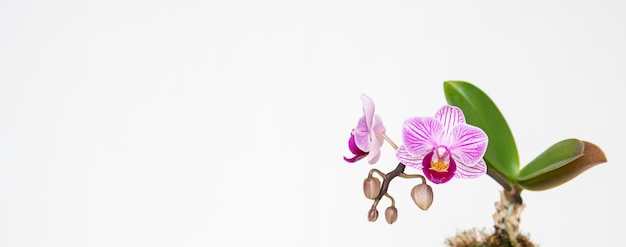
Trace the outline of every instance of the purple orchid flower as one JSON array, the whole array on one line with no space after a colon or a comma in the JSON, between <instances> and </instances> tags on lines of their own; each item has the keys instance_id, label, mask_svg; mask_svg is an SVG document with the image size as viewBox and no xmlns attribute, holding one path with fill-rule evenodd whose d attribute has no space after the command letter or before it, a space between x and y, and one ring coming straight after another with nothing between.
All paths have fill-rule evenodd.
<instances>
[{"instance_id":1,"label":"purple orchid flower","mask_svg":"<svg viewBox=\"0 0 626 247\"><path fill-rule=\"evenodd\" d=\"M380 156L380 148L382 145L385 138L385 128L382 121L378 115L374 115L375 107L372 99L362 93L361 98L364 116L360 118L356 127L352 130L350 138L348 142L350 151L356 156L349 158L344 156L344 160L348 162L353 163L364 158L364 157L369 156L368 163L373 164L379 160Z\"/></svg>"},{"instance_id":2,"label":"purple orchid flower","mask_svg":"<svg viewBox=\"0 0 626 247\"><path fill-rule=\"evenodd\" d=\"M432 117L417 117L406 120L403 127L403 135L404 145L397 150L396 157L404 164L413 168L422 170L426 178L436 184L447 183L452 177L463 178L473 178L478 177L486 173L486 164L483 159L488 143L488 137L480 128L466 124L463 112L457 107L445 105Z\"/></svg>"}]
</instances>

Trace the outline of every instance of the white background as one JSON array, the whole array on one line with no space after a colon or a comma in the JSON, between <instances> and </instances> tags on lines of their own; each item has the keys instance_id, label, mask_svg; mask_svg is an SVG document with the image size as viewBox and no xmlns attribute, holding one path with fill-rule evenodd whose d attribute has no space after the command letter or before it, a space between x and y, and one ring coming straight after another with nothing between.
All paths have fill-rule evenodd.
<instances>
[{"instance_id":1,"label":"white background","mask_svg":"<svg viewBox=\"0 0 626 247\"><path fill-rule=\"evenodd\" d=\"M390 189L399 210L399 221L389 226L382 217L373 224L365 219L371 202L362 196L362 182L371 167L390 172L397 162L389 145L383 146L381 161L374 166L344 163L349 133L362 113L359 95L364 92L373 99L391 138L400 143L402 121L412 116L431 116L445 101L442 84L444 80L467 80L490 94L505 116L517 141L521 161L524 165L554 142L573 137L593 142L603 148L610 162L593 168L563 186L551 190L522 193L528 208L522 215L522 232L530 233L531 239L543 246L610 246L622 242L624 162L624 74L626 63L626 5L619 1L525 1L516 3L499 1L161 1L0 1L0 246L443 246L443 241L458 231L474 227L490 229L499 186L487 176L472 180L456 180L434 187L436 201L428 211L419 211L408 195L416 180L394 180ZM382 211L390 202L384 199L378 208Z\"/></svg>"}]
</instances>

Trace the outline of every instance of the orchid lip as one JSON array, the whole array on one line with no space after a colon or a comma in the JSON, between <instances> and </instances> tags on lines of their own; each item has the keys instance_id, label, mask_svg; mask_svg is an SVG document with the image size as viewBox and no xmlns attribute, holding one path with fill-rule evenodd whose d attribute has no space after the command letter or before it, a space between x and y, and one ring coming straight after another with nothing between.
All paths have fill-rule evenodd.
<instances>
[{"instance_id":1,"label":"orchid lip","mask_svg":"<svg viewBox=\"0 0 626 247\"><path fill-rule=\"evenodd\" d=\"M353 163L362 159L367 156L370 152L365 152L357 147L355 140L354 131L352 131L351 136L349 139L348 144L350 150L352 154L356 155L352 158L348 158L344 156L344 160L348 162Z\"/></svg>"},{"instance_id":2,"label":"orchid lip","mask_svg":"<svg viewBox=\"0 0 626 247\"><path fill-rule=\"evenodd\" d=\"M423 167L422 169L427 179L436 184L440 184L445 183L453 178L456 170L456 162L450 157L449 152L444 152L443 158L440 154L440 147L425 156L422 162Z\"/></svg>"}]
</instances>

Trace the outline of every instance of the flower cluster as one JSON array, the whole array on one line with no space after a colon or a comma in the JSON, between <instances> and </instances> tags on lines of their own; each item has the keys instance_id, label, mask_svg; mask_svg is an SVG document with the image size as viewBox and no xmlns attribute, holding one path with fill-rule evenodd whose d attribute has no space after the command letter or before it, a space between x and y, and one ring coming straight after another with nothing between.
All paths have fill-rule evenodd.
<instances>
[{"instance_id":1,"label":"flower cluster","mask_svg":"<svg viewBox=\"0 0 626 247\"><path fill-rule=\"evenodd\" d=\"M353 163L367 156L369 156L368 160L369 164L374 164L380 159L380 149L382 145L386 130L379 115L374 115L375 107L373 101L367 95L361 95L361 99L363 106L363 115L359 120L356 127L352 131L349 141L349 149L355 156L351 158L344 157L345 161Z\"/></svg>"},{"instance_id":2,"label":"flower cluster","mask_svg":"<svg viewBox=\"0 0 626 247\"><path fill-rule=\"evenodd\" d=\"M346 162L354 163L368 156L368 164L374 164L379 161L381 154L380 150L385 140L396 150L396 157L399 162L398 166L390 172L385 174L377 169L371 169L363 184L363 189L366 197L375 201L368 213L368 221L375 221L378 216L377 206L384 195L391 200L391 205L385 211L386 220L390 225L397 220L397 210L395 206L395 200L387 192L390 183L395 177L412 178L420 178L422 182L414 187L411 192L411 197L420 209L427 210L433 202L432 188L427 184L426 180L436 184L443 184L454 178L468 179L478 177L486 173L487 167L483 159L488 143L488 138L484 131L477 127L467 124L463 113L459 107L445 105L439 109L433 117L416 117L408 119L404 122L402 129L403 145L398 146L385 134L386 130L380 117L375 114L375 107L372 99L365 95L361 95L361 100L363 104L363 116L358 120L357 125L351 132L348 144L352 157L343 157ZM406 166L421 171L423 175L419 174L408 174L404 172ZM383 180L382 184L373 174L379 175Z\"/></svg>"}]
</instances>

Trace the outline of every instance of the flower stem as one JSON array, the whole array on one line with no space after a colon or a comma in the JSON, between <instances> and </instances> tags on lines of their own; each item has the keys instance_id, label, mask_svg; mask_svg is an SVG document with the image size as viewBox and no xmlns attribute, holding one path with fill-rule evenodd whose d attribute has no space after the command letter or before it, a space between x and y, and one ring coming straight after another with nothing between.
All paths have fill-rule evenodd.
<instances>
[{"instance_id":1,"label":"flower stem","mask_svg":"<svg viewBox=\"0 0 626 247\"><path fill-rule=\"evenodd\" d=\"M398 147L387 135L383 133L384 134L381 134L384 138L394 149L395 150L399 149L398 148Z\"/></svg>"},{"instance_id":2,"label":"flower stem","mask_svg":"<svg viewBox=\"0 0 626 247\"><path fill-rule=\"evenodd\" d=\"M395 205L395 201L393 197L387 193L384 195L389 198L391 201L391 206L394 207Z\"/></svg>"},{"instance_id":3,"label":"flower stem","mask_svg":"<svg viewBox=\"0 0 626 247\"><path fill-rule=\"evenodd\" d=\"M508 197L516 203L521 204L523 203L523 201L520 194L522 189L518 187L520 186L512 186L508 181L508 180L505 175L493 169L488 168L486 173L491 177L499 184L503 187L504 191Z\"/></svg>"},{"instance_id":4,"label":"flower stem","mask_svg":"<svg viewBox=\"0 0 626 247\"><path fill-rule=\"evenodd\" d=\"M422 181L422 183L426 183L425 177L421 175L417 174L408 174L402 173L397 176L399 176L403 178L420 178Z\"/></svg>"},{"instance_id":5,"label":"flower stem","mask_svg":"<svg viewBox=\"0 0 626 247\"><path fill-rule=\"evenodd\" d=\"M422 183L426 183L425 179L422 175L416 174L408 174L404 173L406 166L400 162L395 169L388 173L384 174L380 171L376 169L371 169L369 173L370 177L375 173L379 174L383 179L380 191L378 195L374 200L376 204L381 200L383 196L388 196L391 200L391 198L387 193L389 186L390 182L396 177L409 178L418 178L422 179ZM392 201L393 204L393 198Z\"/></svg>"}]
</instances>

